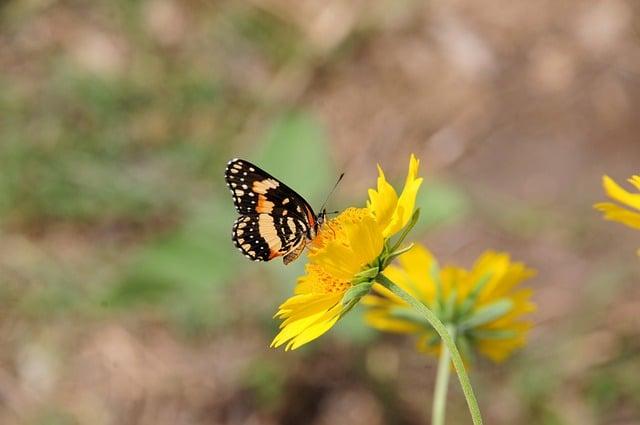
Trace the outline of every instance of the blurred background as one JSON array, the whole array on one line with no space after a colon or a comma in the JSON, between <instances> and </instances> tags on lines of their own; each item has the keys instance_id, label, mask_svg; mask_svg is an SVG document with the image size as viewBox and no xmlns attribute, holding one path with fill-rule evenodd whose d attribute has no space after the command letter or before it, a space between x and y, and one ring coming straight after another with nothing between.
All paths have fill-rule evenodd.
<instances>
[{"instance_id":1,"label":"blurred background","mask_svg":"<svg viewBox=\"0 0 640 425\"><path fill-rule=\"evenodd\" d=\"M317 208L342 170L347 175L328 205L331 210L364 204L367 188L374 185L378 161L397 186L402 183L411 151L420 156L425 180L419 201L423 215L414 237L429 246L441 262L469 266L486 248L506 251L539 271L528 283L539 306L528 346L501 366L480 361L471 374L487 424L640 424L640 304L639 235L619 224L604 222L591 204L605 199L600 182L605 172L619 181L640 170L640 4L634 0L564 1L263 0L241 1L168 0L0 0L0 424L269 424L426 425L437 362L416 352L413 339L380 334L365 327L357 310L320 340L291 354L267 348L279 324L270 317L291 292L304 260L291 265L250 263L237 253L229 238L235 212L223 179L224 163L236 156L256 162L296 189ZM448 424L471 423L458 383L452 379Z\"/></svg>"}]
</instances>

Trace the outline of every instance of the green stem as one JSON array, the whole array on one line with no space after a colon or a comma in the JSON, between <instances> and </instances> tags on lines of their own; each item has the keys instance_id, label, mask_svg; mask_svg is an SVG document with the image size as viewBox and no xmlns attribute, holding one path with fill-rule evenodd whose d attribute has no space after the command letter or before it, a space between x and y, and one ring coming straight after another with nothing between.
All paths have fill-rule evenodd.
<instances>
[{"instance_id":1,"label":"green stem","mask_svg":"<svg viewBox=\"0 0 640 425\"><path fill-rule=\"evenodd\" d=\"M449 349L443 344L441 348L437 373L435 390L434 394L432 412L432 425L445 425L445 420L447 393L451 367L451 355ZM456 330L454 326L448 325L447 330L451 336L451 337L455 342L455 334Z\"/></svg>"},{"instance_id":2,"label":"green stem","mask_svg":"<svg viewBox=\"0 0 640 425\"><path fill-rule=\"evenodd\" d=\"M474 425L482 425L482 420L477 401L472 388L471 383L467 374L461 357L454 342L446 328L438 318L431 310L385 276L381 274L377 276L378 282L387 288L421 313L439 335L450 353L452 361L458 376Z\"/></svg>"}]
</instances>

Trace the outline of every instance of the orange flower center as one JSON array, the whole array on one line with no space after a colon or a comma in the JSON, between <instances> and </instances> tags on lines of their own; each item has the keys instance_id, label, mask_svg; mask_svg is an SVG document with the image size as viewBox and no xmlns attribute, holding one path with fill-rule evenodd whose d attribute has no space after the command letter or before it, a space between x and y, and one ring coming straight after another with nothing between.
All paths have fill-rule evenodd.
<instances>
[{"instance_id":1,"label":"orange flower center","mask_svg":"<svg viewBox=\"0 0 640 425\"><path fill-rule=\"evenodd\" d=\"M350 225L358 224L366 217L370 215L369 211L365 208L348 208L341 213L335 218L327 221L323 224L315 238L313 240L310 247L312 252L316 252L325 248L331 241L338 240L346 246L349 245L344 227Z\"/></svg>"},{"instance_id":2,"label":"orange flower center","mask_svg":"<svg viewBox=\"0 0 640 425\"><path fill-rule=\"evenodd\" d=\"M317 293L322 293L326 294L331 293L335 294L342 293L349 289L351 285L351 282L347 280L339 279L329 273L320 266L315 264L307 264L307 272L311 278L312 286L312 292Z\"/></svg>"},{"instance_id":3,"label":"orange flower center","mask_svg":"<svg viewBox=\"0 0 640 425\"><path fill-rule=\"evenodd\" d=\"M335 218L327 221L322 227L311 243L310 250L311 251L310 262L307 266L307 272L312 283L312 291L316 293L343 293L352 286L350 280L340 279L333 275L319 264L313 262L313 254L317 254L327 249L329 245L337 243L349 248L350 244L346 229L350 226L359 225L365 218L370 216L368 210L364 208L348 208Z\"/></svg>"}]
</instances>

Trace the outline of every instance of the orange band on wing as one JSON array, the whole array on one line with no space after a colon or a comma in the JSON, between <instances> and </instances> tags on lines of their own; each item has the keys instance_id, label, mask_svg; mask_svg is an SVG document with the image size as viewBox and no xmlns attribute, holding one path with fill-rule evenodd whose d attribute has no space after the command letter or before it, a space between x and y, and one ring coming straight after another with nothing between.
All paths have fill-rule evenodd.
<instances>
[{"instance_id":1,"label":"orange band on wing","mask_svg":"<svg viewBox=\"0 0 640 425\"><path fill-rule=\"evenodd\" d=\"M272 212L274 206L273 202L268 201L265 195L260 194L258 197L258 200L256 208L256 212L259 213L267 213L267 214Z\"/></svg>"},{"instance_id":2,"label":"orange band on wing","mask_svg":"<svg viewBox=\"0 0 640 425\"><path fill-rule=\"evenodd\" d=\"M313 212L309 208L305 206L306 213L308 222L310 227L313 228L315 227L316 219L316 218Z\"/></svg>"},{"instance_id":3,"label":"orange band on wing","mask_svg":"<svg viewBox=\"0 0 640 425\"><path fill-rule=\"evenodd\" d=\"M270 260L276 257L283 255L283 254L281 251L272 249L271 248L269 256L269 260Z\"/></svg>"}]
</instances>

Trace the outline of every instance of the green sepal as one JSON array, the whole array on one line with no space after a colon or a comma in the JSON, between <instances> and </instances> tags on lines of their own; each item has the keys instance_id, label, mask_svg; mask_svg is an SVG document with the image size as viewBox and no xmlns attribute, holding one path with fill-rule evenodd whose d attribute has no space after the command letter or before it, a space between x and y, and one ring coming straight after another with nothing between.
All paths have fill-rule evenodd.
<instances>
[{"instance_id":1,"label":"green sepal","mask_svg":"<svg viewBox=\"0 0 640 425\"><path fill-rule=\"evenodd\" d=\"M455 310L457 298L457 293L456 289L452 289L451 292L447 298L446 302L443 304L441 313L440 318L444 323L452 322L455 314Z\"/></svg>"},{"instance_id":2,"label":"green sepal","mask_svg":"<svg viewBox=\"0 0 640 425\"><path fill-rule=\"evenodd\" d=\"M502 299L495 302L479 308L470 316L458 325L462 331L484 325L493 321L509 312L513 307L513 302L508 299Z\"/></svg>"},{"instance_id":3,"label":"green sepal","mask_svg":"<svg viewBox=\"0 0 640 425\"><path fill-rule=\"evenodd\" d=\"M416 311L407 307L395 307L390 310L390 316L396 319L401 320L417 325L426 329L433 329L429 322L425 319L423 315Z\"/></svg>"},{"instance_id":4,"label":"green sepal","mask_svg":"<svg viewBox=\"0 0 640 425\"><path fill-rule=\"evenodd\" d=\"M341 303L345 306L348 306L352 303L356 303L365 295L369 292L373 284L372 280L354 285L344 293Z\"/></svg>"},{"instance_id":5,"label":"green sepal","mask_svg":"<svg viewBox=\"0 0 640 425\"><path fill-rule=\"evenodd\" d=\"M389 252L393 252L397 250L404 240L408 234L416 224L419 218L420 214L420 210L418 207L413 213L409 221L403 230L400 236L389 250Z\"/></svg>"},{"instance_id":6,"label":"green sepal","mask_svg":"<svg viewBox=\"0 0 640 425\"><path fill-rule=\"evenodd\" d=\"M383 263L383 268L386 268L394 259L407 252L413 248L415 244L414 245L413 243L408 246L404 248L400 249L397 250L385 256Z\"/></svg>"},{"instance_id":7,"label":"green sepal","mask_svg":"<svg viewBox=\"0 0 640 425\"><path fill-rule=\"evenodd\" d=\"M457 336L456 340L456 344L464 361L472 365L475 361L475 353L472 347L471 341L470 341L468 336L462 334Z\"/></svg>"},{"instance_id":8,"label":"green sepal","mask_svg":"<svg viewBox=\"0 0 640 425\"><path fill-rule=\"evenodd\" d=\"M427 345L430 347L434 347L441 343L442 341L440 336L433 329L433 334L429 337L427 341Z\"/></svg>"},{"instance_id":9,"label":"green sepal","mask_svg":"<svg viewBox=\"0 0 640 425\"><path fill-rule=\"evenodd\" d=\"M434 260L429 270L429 274L435 285L435 304L433 307L434 312L439 316L441 312L444 304L442 297L442 283L440 273L440 268L436 260Z\"/></svg>"},{"instance_id":10,"label":"green sepal","mask_svg":"<svg viewBox=\"0 0 640 425\"><path fill-rule=\"evenodd\" d=\"M517 337L518 333L514 330L502 329L497 329L493 330L489 329L478 329L474 330L469 331L475 339L496 340L502 340L511 339Z\"/></svg>"},{"instance_id":11,"label":"green sepal","mask_svg":"<svg viewBox=\"0 0 640 425\"><path fill-rule=\"evenodd\" d=\"M377 276L381 269L377 266L375 266L361 271L355 274L355 280L364 279L373 280Z\"/></svg>"},{"instance_id":12,"label":"green sepal","mask_svg":"<svg viewBox=\"0 0 640 425\"><path fill-rule=\"evenodd\" d=\"M476 301L478 296L482 290L491 279L492 277L492 273L487 273L480 277L480 278L473 288L469 293L463 302L459 310L459 316L464 317L471 311Z\"/></svg>"},{"instance_id":13,"label":"green sepal","mask_svg":"<svg viewBox=\"0 0 640 425\"><path fill-rule=\"evenodd\" d=\"M339 317L341 318L345 316L350 310L354 308L357 303L358 303L359 299L354 299L349 302L350 303L345 304L341 312Z\"/></svg>"}]
</instances>

